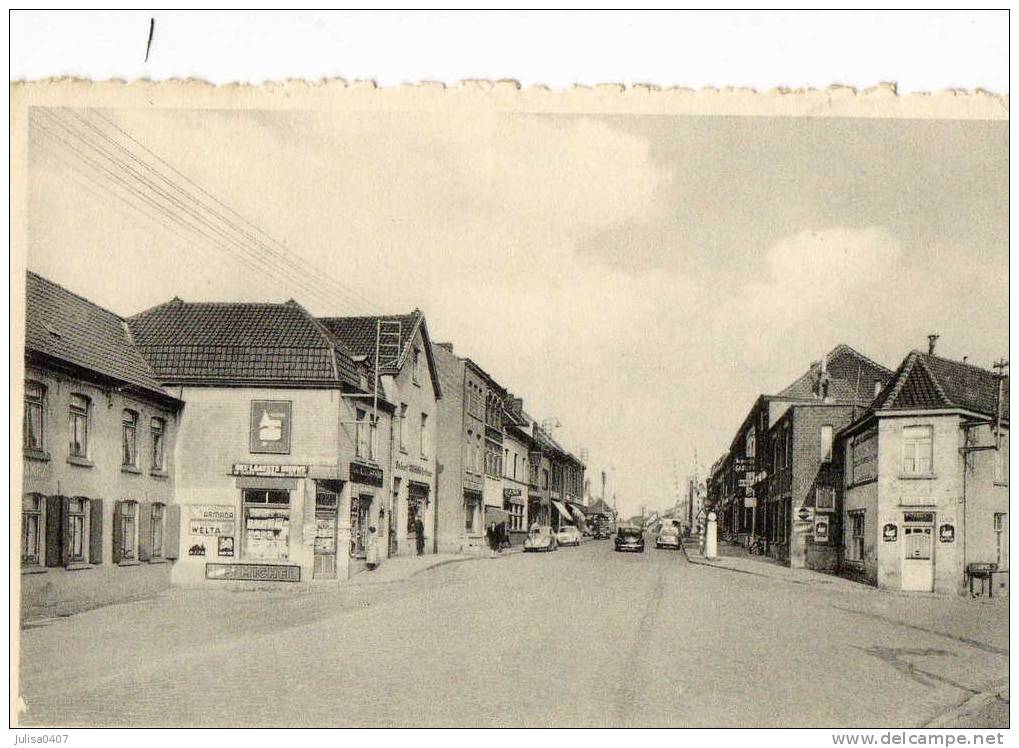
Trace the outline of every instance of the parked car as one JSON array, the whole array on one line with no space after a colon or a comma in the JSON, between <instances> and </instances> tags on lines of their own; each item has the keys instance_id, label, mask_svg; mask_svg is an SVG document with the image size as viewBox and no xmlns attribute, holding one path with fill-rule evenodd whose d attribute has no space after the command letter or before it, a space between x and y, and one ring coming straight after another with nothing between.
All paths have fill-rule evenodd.
<instances>
[{"instance_id":1,"label":"parked car","mask_svg":"<svg viewBox=\"0 0 1019 748\"><path fill-rule=\"evenodd\" d=\"M532 529L524 541L523 545L524 551L553 551L557 549L558 544L556 535L550 526L540 526Z\"/></svg>"},{"instance_id":2,"label":"parked car","mask_svg":"<svg viewBox=\"0 0 1019 748\"><path fill-rule=\"evenodd\" d=\"M617 529L615 541L615 551L629 551L644 552L645 545L643 529L635 526L621 526Z\"/></svg>"},{"instance_id":3,"label":"parked car","mask_svg":"<svg viewBox=\"0 0 1019 748\"><path fill-rule=\"evenodd\" d=\"M579 546L582 538L580 531L574 525L564 525L555 536L559 546L571 545L574 546Z\"/></svg>"},{"instance_id":4,"label":"parked car","mask_svg":"<svg viewBox=\"0 0 1019 748\"><path fill-rule=\"evenodd\" d=\"M681 546L681 542L679 529L674 524L664 524L661 528L656 539L656 548L666 548L679 549Z\"/></svg>"}]
</instances>

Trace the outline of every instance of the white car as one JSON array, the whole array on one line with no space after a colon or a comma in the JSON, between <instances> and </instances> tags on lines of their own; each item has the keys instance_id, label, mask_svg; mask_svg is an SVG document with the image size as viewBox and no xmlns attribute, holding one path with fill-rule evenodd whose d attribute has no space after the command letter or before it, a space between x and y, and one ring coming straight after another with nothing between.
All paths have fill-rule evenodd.
<instances>
[{"instance_id":1,"label":"white car","mask_svg":"<svg viewBox=\"0 0 1019 748\"><path fill-rule=\"evenodd\" d=\"M678 549L681 545L680 534L678 528L671 524L669 525L663 525L656 539L656 548L671 548Z\"/></svg>"},{"instance_id":2,"label":"white car","mask_svg":"<svg viewBox=\"0 0 1019 748\"><path fill-rule=\"evenodd\" d=\"M578 528L572 525L566 525L560 529L556 536L557 541L560 546L570 545L575 546L579 546L581 542L582 536Z\"/></svg>"},{"instance_id":3,"label":"white car","mask_svg":"<svg viewBox=\"0 0 1019 748\"><path fill-rule=\"evenodd\" d=\"M556 535L550 526L539 526L532 529L526 538L523 544L524 551L543 551L548 552L557 550L557 542Z\"/></svg>"}]
</instances>

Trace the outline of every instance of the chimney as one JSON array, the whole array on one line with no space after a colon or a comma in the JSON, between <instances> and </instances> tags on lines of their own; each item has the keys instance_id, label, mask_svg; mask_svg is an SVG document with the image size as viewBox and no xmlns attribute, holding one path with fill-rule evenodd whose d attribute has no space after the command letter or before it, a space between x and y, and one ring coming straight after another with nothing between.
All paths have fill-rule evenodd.
<instances>
[{"instance_id":1,"label":"chimney","mask_svg":"<svg viewBox=\"0 0 1019 748\"><path fill-rule=\"evenodd\" d=\"M936 343L940 336L937 334L930 334L927 336L929 341L928 352L929 355L934 355L935 351Z\"/></svg>"},{"instance_id":2,"label":"chimney","mask_svg":"<svg viewBox=\"0 0 1019 748\"><path fill-rule=\"evenodd\" d=\"M439 342L434 344L437 346L444 349L453 354L453 344L450 342Z\"/></svg>"}]
</instances>

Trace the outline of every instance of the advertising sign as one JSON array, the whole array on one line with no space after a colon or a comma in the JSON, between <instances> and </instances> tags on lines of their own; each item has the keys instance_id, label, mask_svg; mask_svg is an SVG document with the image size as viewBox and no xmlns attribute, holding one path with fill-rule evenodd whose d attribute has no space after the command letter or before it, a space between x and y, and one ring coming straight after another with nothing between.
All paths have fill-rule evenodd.
<instances>
[{"instance_id":1,"label":"advertising sign","mask_svg":"<svg viewBox=\"0 0 1019 748\"><path fill-rule=\"evenodd\" d=\"M228 522L201 520L191 520L189 527L189 534L200 536L216 536L233 535L235 526L234 522Z\"/></svg>"},{"instance_id":2,"label":"advertising sign","mask_svg":"<svg viewBox=\"0 0 1019 748\"><path fill-rule=\"evenodd\" d=\"M739 457L734 459L734 467L735 471L744 473L754 471L756 466L754 458L750 457Z\"/></svg>"},{"instance_id":3,"label":"advertising sign","mask_svg":"<svg viewBox=\"0 0 1019 748\"><path fill-rule=\"evenodd\" d=\"M796 515L799 520L803 522L811 522L814 518L814 511L813 507L808 507L804 506L798 510Z\"/></svg>"},{"instance_id":4,"label":"advertising sign","mask_svg":"<svg viewBox=\"0 0 1019 748\"><path fill-rule=\"evenodd\" d=\"M892 523L884 524L882 535L884 542L895 542L897 539L897 525Z\"/></svg>"},{"instance_id":5,"label":"advertising sign","mask_svg":"<svg viewBox=\"0 0 1019 748\"><path fill-rule=\"evenodd\" d=\"M217 552L219 557L234 557L234 537L230 536L220 536L218 539L218 547Z\"/></svg>"},{"instance_id":6,"label":"advertising sign","mask_svg":"<svg viewBox=\"0 0 1019 748\"><path fill-rule=\"evenodd\" d=\"M830 518L825 515L819 515L815 517L814 526L814 543L827 543L829 539Z\"/></svg>"},{"instance_id":7,"label":"advertising sign","mask_svg":"<svg viewBox=\"0 0 1019 748\"><path fill-rule=\"evenodd\" d=\"M949 524L942 524L939 529L939 541L943 543L950 543L954 542L955 536L955 529L953 525Z\"/></svg>"},{"instance_id":8,"label":"advertising sign","mask_svg":"<svg viewBox=\"0 0 1019 748\"><path fill-rule=\"evenodd\" d=\"M749 509L750 508L755 508L757 505L757 499L753 496L747 496L744 500L744 507Z\"/></svg>"},{"instance_id":9,"label":"advertising sign","mask_svg":"<svg viewBox=\"0 0 1019 748\"><path fill-rule=\"evenodd\" d=\"M206 578L212 580L300 582L300 566L290 565L248 564L228 563L206 563Z\"/></svg>"},{"instance_id":10,"label":"advertising sign","mask_svg":"<svg viewBox=\"0 0 1019 748\"><path fill-rule=\"evenodd\" d=\"M224 521L232 522L236 520L236 510L234 506L230 505L195 504L189 506L190 516L192 520Z\"/></svg>"},{"instance_id":11,"label":"advertising sign","mask_svg":"<svg viewBox=\"0 0 1019 748\"><path fill-rule=\"evenodd\" d=\"M504 498L510 498L514 497L521 496L522 490L518 488L503 488L503 494Z\"/></svg>"},{"instance_id":12,"label":"advertising sign","mask_svg":"<svg viewBox=\"0 0 1019 748\"><path fill-rule=\"evenodd\" d=\"M306 478L308 474L308 465L302 465L235 463L232 467L231 475L242 477L267 477L290 478Z\"/></svg>"},{"instance_id":13,"label":"advertising sign","mask_svg":"<svg viewBox=\"0 0 1019 748\"><path fill-rule=\"evenodd\" d=\"M292 405L290 401L256 400L251 402L249 437L249 452L254 453L289 454L291 441Z\"/></svg>"},{"instance_id":14,"label":"advertising sign","mask_svg":"<svg viewBox=\"0 0 1019 748\"><path fill-rule=\"evenodd\" d=\"M351 461L349 471L350 481L357 484L381 487L383 484L383 473L382 469L376 466Z\"/></svg>"}]
</instances>

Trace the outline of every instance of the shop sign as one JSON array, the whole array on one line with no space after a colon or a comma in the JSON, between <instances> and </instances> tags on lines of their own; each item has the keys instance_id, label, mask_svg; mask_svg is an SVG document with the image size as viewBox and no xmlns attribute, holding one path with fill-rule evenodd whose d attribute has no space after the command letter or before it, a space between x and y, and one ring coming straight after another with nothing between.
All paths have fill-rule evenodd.
<instances>
[{"instance_id":1,"label":"shop sign","mask_svg":"<svg viewBox=\"0 0 1019 748\"><path fill-rule=\"evenodd\" d=\"M249 581L260 581L300 582L300 566L268 564L206 563L206 578L212 580Z\"/></svg>"},{"instance_id":2,"label":"shop sign","mask_svg":"<svg viewBox=\"0 0 1019 748\"><path fill-rule=\"evenodd\" d=\"M218 539L218 545L217 552L219 557L234 557L234 537L230 536L220 536Z\"/></svg>"},{"instance_id":3,"label":"shop sign","mask_svg":"<svg viewBox=\"0 0 1019 748\"><path fill-rule=\"evenodd\" d=\"M422 466L415 463L397 460L395 464L395 469L429 477L433 475L432 471Z\"/></svg>"},{"instance_id":4,"label":"shop sign","mask_svg":"<svg viewBox=\"0 0 1019 748\"><path fill-rule=\"evenodd\" d=\"M216 521L227 522L234 522L236 517L236 510L234 506L230 505L195 504L189 506L190 515L192 520Z\"/></svg>"},{"instance_id":5,"label":"shop sign","mask_svg":"<svg viewBox=\"0 0 1019 748\"><path fill-rule=\"evenodd\" d=\"M934 512L904 512L903 518L905 523L932 524L934 521Z\"/></svg>"},{"instance_id":6,"label":"shop sign","mask_svg":"<svg viewBox=\"0 0 1019 748\"><path fill-rule=\"evenodd\" d=\"M351 482L363 485L375 486L379 487L383 486L383 479L384 477L382 469L378 467L357 462L350 462L349 477Z\"/></svg>"},{"instance_id":7,"label":"shop sign","mask_svg":"<svg viewBox=\"0 0 1019 748\"><path fill-rule=\"evenodd\" d=\"M797 512L797 517L800 521L805 522L811 522L814 518L814 511L813 507L807 507L805 506L800 508Z\"/></svg>"},{"instance_id":8,"label":"shop sign","mask_svg":"<svg viewBox=\"0 0 1019 748\"><path fill-rule=\"evenodd\" d=\"M751 498L755 496L755 489L751 486L746 486L745 489L745 496Z\"/></svg>"},{"instance_id":9,"label":"shop sign","mask_svg":"<svg viewBox=\"0 0 1019 748\"><path fill-rule=\"evenodd\" d=\"M190 520L189 535L206 536L215 536L232 535L234 532L235 524L231 522L200 520Z\"/></svg>"},{"instance_id":10,"label":"shop sign","mask_svg":"<svg viewBox=\"0 0 1019 748\"><path fill-rule=\"evenodd\" d=\"M815 543L827 543L829 540L829 531L830 521L828 516L824 515L819 515L815 517L814 526L814 534L813 538Z\"/></svg>"},{"instance_id":11,"label":"shop sign","mask_svg":"<svg viewBox=\"0 0 1019 748\"><path fill-rule=\"evenodd\" d=\"M954 542L955 536L955 529L953 525L949 524L942 524L939 529L939 541L943 543L950 543Z\"/></svg>"},{"instance_id":12,"label":"shop sign","mask_svg":"<svg viewBox=\"0 0 1019 748\"><path fill-rule=\"evenodd\" d=\"M897 525L892 523L884 524L882 535L884 542L895 542L897 539Z\"/></svg>"},{"instance_id":13,"label":"shop sign","mask_svg":"<svg viewBox=\"0 0 1019 748\"><path fill-rule=\"evenodd\" d=\"M517 497L522 495L522 490L518 488L503 488L503 494L504 498L510 498Z\"/></svg>"},{"instance_id":14,"label":"shop sign","mask_svg":"<svg viewBox=\"0 0 1019 748\"><path fill-rule=\"evenodd\" d=\"M206 549L204 545L199 543L197 543L190 546L188 553L189 556L206 556Z\"/></svg>"},{"instance_id":15,"label":"shop sign","mask_svg":"<svg viewBox=\"0 0 1019 748\"><path fill-rule=\"evenodd\" d=\"M755 508L757 505L757 498L753 496L749 496L744 499L744 507L749 509L750 508Z\"/></svg>"},{"instance_id":16,"label":"shop sign","mask_svg":"<svg viewBox=\"0 0 1019 748\"><path fill-rule=\"evenodd\" d=\"M234 463L230 474L240 477L264 477L287 478L306 478L308 474L308 465L269 464Z\"/></svg>"},{"instance_id":17,"label":"shop sign","mask_svg":"<svg viewBox=\"0 0 1019 748\"><path fill-rule=\"evenodd\" d=\"M756 467L754 458L750 457L739 457L734 460L734 471L744 473L753 471Z\"/></svg>"},{"instance_id":18,"label":"shop sign","mask_svg":"<svg viewBox=\"0 0 1019 748\"><path fill-rule=\"evenodd\" d=\"M254 453L290 454L292 403L287 401L256 400L251 402L249 437L249 452Z\"/></svg>"}]
</instances>

